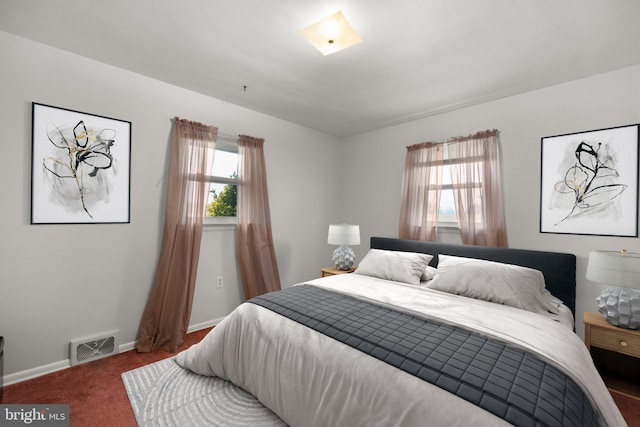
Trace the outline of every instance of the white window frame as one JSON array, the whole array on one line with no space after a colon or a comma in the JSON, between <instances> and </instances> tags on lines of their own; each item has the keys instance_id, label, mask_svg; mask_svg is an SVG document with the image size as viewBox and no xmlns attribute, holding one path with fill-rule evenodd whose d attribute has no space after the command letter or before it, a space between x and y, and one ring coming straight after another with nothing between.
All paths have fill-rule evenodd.
<instances>
[{"instance_id":1,"label":"white window frame","mask_svg":"<svg viewBox=\"0 0 640 427\"><path fill-rule=\"evenodd\" d=\"M237 216L224 216L210 217L205 214L203 216L203 226L209 228L213 229L217 227L231 228L235 229L238 222ZM227 177L210 175L206 175L205 179L207 183L228 184L236 185L237 190L239 191L238 183L238 179ZM237 142L226 141L224 142L219 142L215 144L215 151L229 151L238 153L238 146ZM215 161L215 153L214 155L213 161Z\"/></svg>"}]
</instances>

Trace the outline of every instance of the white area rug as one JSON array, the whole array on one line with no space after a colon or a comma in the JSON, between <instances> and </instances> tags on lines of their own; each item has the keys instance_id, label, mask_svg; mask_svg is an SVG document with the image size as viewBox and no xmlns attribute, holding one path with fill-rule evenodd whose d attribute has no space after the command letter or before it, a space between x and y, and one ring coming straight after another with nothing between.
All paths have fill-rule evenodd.
<instances>
[{"instance_id":1,"label":"white area rug","mask_svg":"<svg viewBox=\"0 0 640 427\"><path fill-rule=\"evenodd\" d=\"M227 381L216 377L207 377L196 374L179 366L172 357L122 374L122 379L139 427L166 426L192 426L196 427L211 426L229 427L238 426L250 426L279 427L287 425L249 393Z\"/></svg>"}]
</instances>

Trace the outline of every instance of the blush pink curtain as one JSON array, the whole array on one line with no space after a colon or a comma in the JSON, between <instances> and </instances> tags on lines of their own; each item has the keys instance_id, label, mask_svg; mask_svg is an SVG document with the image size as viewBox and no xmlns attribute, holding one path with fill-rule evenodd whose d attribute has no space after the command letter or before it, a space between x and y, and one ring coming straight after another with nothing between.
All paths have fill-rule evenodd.
<instances>
[{"instance_id":1,"label":"blush pink curtain","mask_svg":"<svg viewBox=\"0 0 640 427\"><path fill-rule=\"evenodd\" d=\"M449 141L448 150L452 183L454 188L454 196L462 240L466 244L500 247L508 247L506 224L503 207L497 130L487 130L465 137L455 138Z\"/></svg>"},{"instance_id":2,"label":"blush pink curtain","mask_svg":"<svg viewBox=\"0 0 640 427\"><path fill-rule=\"evenodd\" d=\"M137 350L141 352L151 352L161 348L170 352L175 352L184 339L190 319L201 243L202 227L208 183L205 179L207 155L213 151L207 150L216 140L218 128L177 118L174 121L173 137L171 147L166 208L166 214L161 252L150 296L143 314L137 335Z\"/></svg>"},{"instance_id":3,"label":"blush pink curtain","mask_svg":"<svg viewBox=\"0 0 640 427\"><path fill-rule=\"evenodd\" d=\"M443 149L439 143L425 142L407 147L407 153L406 157L401 197L401 206L399 228L399 235L400 239L429 240L436 240L438 214L441 192L443 157Z\"/></svg>"},{"instance_id":4,"label":"blush pink curtain","mask_svg":"<svg viewBox=\"0 0 640 427\"><path fill-rule=\"evenodd\" d=\"M240 135L238 142L239 150L238 189L238 206L237 255L242 283L246 300L265 293L282 289L280 281L272 234L265 162L263 148L264 140L244 135Z\"/></svg>"}]
</instances>

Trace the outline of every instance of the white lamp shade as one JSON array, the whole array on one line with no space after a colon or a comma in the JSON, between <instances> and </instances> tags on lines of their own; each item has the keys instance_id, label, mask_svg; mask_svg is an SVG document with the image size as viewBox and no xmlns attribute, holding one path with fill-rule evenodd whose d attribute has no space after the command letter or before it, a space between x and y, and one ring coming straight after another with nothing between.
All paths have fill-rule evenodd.
<instances>
[{"instance_id":1,"label":"white lamp shade","mask_svg":"<svg viewBox=\"0 0 640 427\"><path fill-rule=\"evenodd\" d=\"M640 254L623 251L591 251L589 257L586 278L592 281L625 288L640 288Z\"/></svg>"},{"instance_id":2,"label":"white lamp shade","mask_svg":"<svg viewBox=\"0 0 640 427\"><path fill-rule=\"evenodd\" d=\"M360 245L360 231L358 225L340 224L333 224L329 226L327 243L333 245Z\"/></svg>"}]
</instances>

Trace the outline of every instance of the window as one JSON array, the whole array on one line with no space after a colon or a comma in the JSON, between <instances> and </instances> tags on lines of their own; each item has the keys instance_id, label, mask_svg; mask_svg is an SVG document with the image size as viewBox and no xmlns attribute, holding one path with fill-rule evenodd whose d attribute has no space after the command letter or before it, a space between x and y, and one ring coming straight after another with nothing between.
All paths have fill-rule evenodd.
<instances>
[{"instance_id":1,"label":"window","mask_svg":"<svg viewBox=\"0 0 640 427\"><path fill-rule=\"evenodd\" d=\"M445 144L444 147L444 164L443 168L438 219L438 224L447 227L458 227L458 222L457 218L454 194L448 158L448 151Z\"/></svg>"},{"instance_id":2,"label":"window","mask_svg":"<svg viewBox=\"0 0 640 427\"><path fill-rule=\"evenodd\" d=\"M448 145L443 143L444 153L444 164L443 168L439 210L438 215L438 224L442 226L459 228L455 200L453 183L451 173L451 163L456 164L473 165L476 170L482 168L481 158L477 157L450 159L449 154ZM467 188L481 188L482 184L474 180L480 177L476 176L461 185ZM475 216L475 222L479 224L482 220L481 215L482 210L477 208ZM482 205L480 200L475 200L476 207ZM475 196L476 199L481 192L477 192Z\"/></svg>"},{"instance_id":3,"label":"window","mask_svg":"<svg viewBox=\"0 0 640 427\"><path fill-rule=\"evenodd\" d=\"M206 208L204 224L209 225L235 224L237 212L237 192L238 188L237 184L238 168L238 145L229 143L217 143L212 157L213 159L207 167L206 177L210 183L206 203Z\"/></svg>"},{"instance_id":4,"label":"window","mask_svg":"<svg viewBox=\"0 0 640 427\"><path fill-rule=\"evenodd\" d=\"M463 243L490 246L504 247L508 245L502 201L497 130L480 131L466 137L451 138L445 143L424 142L407 147L407 153L403 180L399 227L399 237L404 239L427 240L436 240L438 225L455 225L459 229ZM460 219L454 223L453 217ZM445 169L448 174L445 179ZM454 197L457 203L453 203Z\"/></svg>"}]
</instances>

